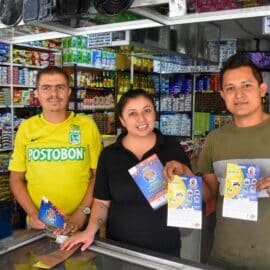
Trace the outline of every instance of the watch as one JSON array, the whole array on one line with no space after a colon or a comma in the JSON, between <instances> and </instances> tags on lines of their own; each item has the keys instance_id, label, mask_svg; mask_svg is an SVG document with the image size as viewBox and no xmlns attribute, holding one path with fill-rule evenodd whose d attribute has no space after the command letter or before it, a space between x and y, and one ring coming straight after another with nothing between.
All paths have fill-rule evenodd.
<instances>
[{"instance_id":1,"label":"watch","mask_svg":"<svg viewBox=\"0 0 270 270\"><path fill-rule=\"evenodd\" d=\"M83 214L88 215L92 212L91 211L90 207L84 206L80 206L77 208L81 210Z\"/></svg>"}]
</instances>

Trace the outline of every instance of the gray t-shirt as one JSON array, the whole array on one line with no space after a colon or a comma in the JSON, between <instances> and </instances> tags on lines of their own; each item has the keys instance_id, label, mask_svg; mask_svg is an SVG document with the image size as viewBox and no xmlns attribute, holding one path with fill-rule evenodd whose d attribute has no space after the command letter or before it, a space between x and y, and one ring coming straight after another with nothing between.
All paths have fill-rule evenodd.
<instances>
[{"instance_id":1,"label":"gray t-shirt","mask_svg":"<svg viewBox=\"0 0 270 270\"><path fill-rule=\"evenodd\" d=\"M270 236L269 232L270 226L270 198L260 198L258 205L258 222L248 221L222 217L222 207L227 162L235 163L256 164L261 168L261 177L270 176L270 118L262 123L255 126L244 128L238 128L232 123L213 131L208 135L198 163L199 171L204 174L215 173L219 183L219 193L217 207L217 220L214 244L211 255L210 262L224 267L227 269L270 269ZM260 193L260 197L264 197L268 196L265 191Z\"/></svg>"}]
</instances>

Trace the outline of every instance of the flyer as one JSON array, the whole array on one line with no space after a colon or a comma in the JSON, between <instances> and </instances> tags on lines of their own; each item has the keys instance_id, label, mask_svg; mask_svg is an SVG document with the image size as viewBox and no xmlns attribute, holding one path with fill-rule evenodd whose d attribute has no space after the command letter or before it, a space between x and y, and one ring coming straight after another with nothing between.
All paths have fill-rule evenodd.
<instances>
[{"instance_id":1,"label":"flyer","mask_svg":"<svg viewBox=\"0 0 270 270\"><path fill-rule=\"evenodd\" d=\"M202 228L202 178L197 176L181 176L175 175L172 181L168 183L168 208L167 225L170 226L187 228L200 229Z\"/></svg>"},{"instance_id":2,"label":"flyer","mask_svg":"<svg viewBox=\"0 0 270 270\"><path fill-rule=\"evenodd\" d=\"M228 163L226 171L226 180L224 193L223 210L223 216L238 219L257 221L258 211L258 193L256 189L256 185L260 178L260 168L256 165L246 164Z\"/></svg>"},{"instance_id":3,"label":"flyer","mask_svg":"<svg viewBox=\"0 0 270 270\"><path fill-rule=\"evenodd\" d=\"M39 210L39 219L49 226L56 228L63 228L64 226L65 221L64 218L64 214L59 211L46 197L42 197L41 204Z\"/></svg>"},{"instance_id":4,"label":"flyer","mask_svg":"<svg viewBox=\"0 0 270 270\"><path fill-rule=\"evenodd\" d=\"M167 185L164 179L162 174L163 166L156 154L153 155L142 161L128 170L129 174L130 174L141 191L150 204L152 208L156 210L167 203Z\"/></svg>"}]
</instances>

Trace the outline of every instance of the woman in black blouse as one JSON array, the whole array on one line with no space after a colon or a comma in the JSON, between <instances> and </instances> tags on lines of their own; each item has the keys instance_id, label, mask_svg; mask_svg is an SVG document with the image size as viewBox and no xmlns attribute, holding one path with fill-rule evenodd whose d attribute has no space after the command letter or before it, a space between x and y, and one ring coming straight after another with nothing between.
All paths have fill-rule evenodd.
<instances>
[{"instance_id":1,"label":"woman in black blouse","mask_svg":"<svg viewBox=\"0 0 270 270\"><path fill-rule=\"evenodd\" d=\"M122 96L118 104L118 115L122 125L126 131L118 137L117 142L105 148L101 154L97 170L96 181L94 191L94 201L89 223L85 231L77 233L62 244L61 249L69 249L78 243L83 243L81 250L85 250L94 240L95 234L106 221L107 229L107 238L127 244L176 256L179 256L181 247L180 232L178 228L167 226L167 204L154 211L128 172L128 169L132 167L144 159L156 153L163 164L171 160L176 160L188 166L184 166L186 174L192 174L189 168L189 162L182 148L179 143L170 142L155 128L156 112L153 99L148 93L140 89L129 91Z\"/></svg>"}]
</instances>

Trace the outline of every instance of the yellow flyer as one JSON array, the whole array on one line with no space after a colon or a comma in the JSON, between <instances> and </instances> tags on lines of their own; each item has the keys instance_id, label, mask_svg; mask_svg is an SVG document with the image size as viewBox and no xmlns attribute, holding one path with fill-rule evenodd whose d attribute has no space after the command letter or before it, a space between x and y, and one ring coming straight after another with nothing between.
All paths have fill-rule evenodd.
<instances>
[{"instance_id":1,"label":"yellow flyer","mask_svg":"<svg viewBox=\"0 0 270 270\"><path fill-rule=\"evenodd\" d=\"M260 169L257 165L245 164L228 163L226 171L226 180L224 193L223 210L223 216L238 219L257 221L258 209L258 193L256 189L256 185L260 178Z\"/></svg>"},{"instance_id":2,"label":"yellow flyer","mask_svg":"<svg viewBox=\"0 0 270 270\"><path fill-rule=\"evenodd\" d=\"M201 229L202 223L202 181L201 177L193 176L181 176L175 175L172 181L168 183L168 208L167 225L170 226L188 228Z\"/></svg>"}]
</instances>

